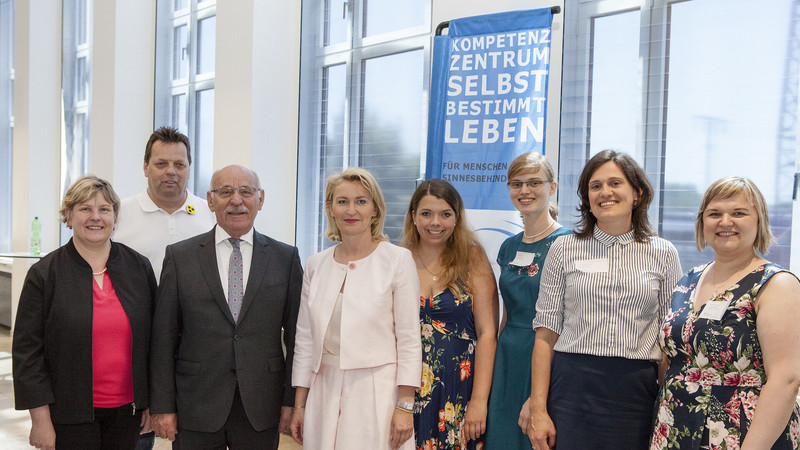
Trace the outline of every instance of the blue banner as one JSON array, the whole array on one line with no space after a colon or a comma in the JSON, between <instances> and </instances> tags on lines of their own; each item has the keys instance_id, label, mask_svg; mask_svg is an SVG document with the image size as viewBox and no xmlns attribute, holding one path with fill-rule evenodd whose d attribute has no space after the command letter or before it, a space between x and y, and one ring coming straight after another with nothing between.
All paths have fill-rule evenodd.
<instances>
[{"instance_id":1,"label":"blue banner","mask_svg":"<svg viewBox=\"0 0 800 450\"><path fill-rule=\"evenodd\" d=\"M434 37L426 171L426 178L442 178L455 186L463 198L467 209L513 210L506 187L508 165L516 156L529 151L545 152L546 98L549 72L552 14L549 7L535 10L509 12L451 20L447 35Z\"/></svg>"}]
</instances>

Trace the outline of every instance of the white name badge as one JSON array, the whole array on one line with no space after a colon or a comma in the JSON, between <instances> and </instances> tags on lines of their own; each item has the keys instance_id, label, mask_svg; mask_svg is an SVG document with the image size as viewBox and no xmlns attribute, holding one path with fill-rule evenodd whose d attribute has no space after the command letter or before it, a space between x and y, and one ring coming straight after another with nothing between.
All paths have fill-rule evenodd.
<instances>
[{"instance_id":1,"label":"white name badge","mask_svg":"<svg viewBox=\"0 0 800 450\"><path fill-rule=\"evenodd\" d=\"M574 263L576 268L576 269L582 272L587 273L607 273L609 270L609 263L608 259L605 258L601 259L579 260Z\"/></svg>"},{"instance_id":2,"label":"white name badge","mask_svg":"<svg viewBox=\"0 0 800 450\"><path fill-rule=\"evenodd\" d=\"M729 305L730 305L731 301L708 301L704 306L699 318L717 321L721 319L727 310Z\"/></svg>"},{"instance_id":3,"label":"white name badge","mask_svg":"<svg viewBox=\"0 0 800 450\"><path fill-rule=\"evenodd\" d=\"M518 251L515 258L510 263L511 265L523 267L532 265L534 258L537 254L528 252Z\"/></svg>"}]
</instances>

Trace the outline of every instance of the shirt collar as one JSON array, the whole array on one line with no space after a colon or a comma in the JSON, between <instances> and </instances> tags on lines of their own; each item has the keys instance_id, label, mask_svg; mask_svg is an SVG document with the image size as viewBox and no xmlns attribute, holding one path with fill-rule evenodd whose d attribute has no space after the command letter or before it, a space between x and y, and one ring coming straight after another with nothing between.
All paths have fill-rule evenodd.
<instances>
[{"instance_id":1,"label":"shirt collar","mask_svg":"<svg viewBox=\"0 0 800 450\"><path fill-rule=\"evenodd\" d=\"M621 235L617 236L613 236L602 231L599 227L595 225L593 232L593 237L605 245L610 247L611 246L618 242L619 243L624 245L634 241L634 232L635 231L631 230Z\"/></svg>"},{"instance_id":2,"label":"shirt collar","mask_svg":"<svg viewBox=\"0 0 800 450\"><path fill-rule=\"evenodd\" d=\"M216 224L215 229L215 244L218 245L224 241L226 242L231 237L223 228ZM245 235L241 236L241 240L248 243L252 246L253 245L254 229L252 226L251 228Z\"/></svg>"},{"instance_id":3,"label":"shirt collar","mask_svg":"<svg viewBox=\"0 0 800 450\"><path fill-rule=\"evenodd\" d=\"M163 209L157 206L153 201L146 190L138 194L137 198L140 206L144 212L155 212ZM176 213L180 212L190 214L189 207L191 207L192 211L196 210L198 207L202 206L193 201L193 197L187 188L186 193L186 199L184 203L176 212Z\"/></svg>"}]
</instances>

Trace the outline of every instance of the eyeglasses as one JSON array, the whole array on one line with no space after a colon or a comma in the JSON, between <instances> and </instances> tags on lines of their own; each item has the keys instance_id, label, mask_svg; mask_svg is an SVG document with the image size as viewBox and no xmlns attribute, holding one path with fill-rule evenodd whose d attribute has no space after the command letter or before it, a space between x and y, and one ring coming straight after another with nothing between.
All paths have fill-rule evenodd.
<instances>
[{"instance_id":1,"label":"eyeglasses","mask_svg":"<svg viewBox=\"0 0 800 450\"><path fill-rule=\"evenodd\" d=\"M509 181L506 186L511 190L521 190L523 185L527 185L531 189L535 189L547 182L552 182L552 180L531 179L526 181Z\"/></svg>"},{"instance_id":2,"label":"eyeglasses","mask_svg":"<svg viewBox=\"0 0 800 450\"><path fill-rule=\"evenodd\" d=\"M216 189L209 190L213 193L217 195L221 198L226 199L232 197L234 193L238 191L240 197L245 198L249 198L254 196L258 192L260 192L260 189L255 187L249 186L232 187L228 186L223 186L223 187Z\"/></svg>"}]
</instances>

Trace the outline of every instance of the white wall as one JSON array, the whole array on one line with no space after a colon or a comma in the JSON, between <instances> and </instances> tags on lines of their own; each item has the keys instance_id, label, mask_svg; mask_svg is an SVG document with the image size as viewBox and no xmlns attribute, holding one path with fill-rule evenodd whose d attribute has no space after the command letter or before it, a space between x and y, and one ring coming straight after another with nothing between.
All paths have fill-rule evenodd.
<instances>
[{"instance_id":1,"label":"white wall","mask_svg":"<svg viewBox=\"0 0 800 450\"><path fill-rule=\"evenodd\" d=\"M153 129L155 37L155 0L120 1L94 0L94 40L92 53L91 158L90 163L92 172L99 176L110 180L121 198L138 192L146 186L142 168L145 145Z\"/></svg>"},{"instance_id":2,"label":"white wall","mask_svg":"<svg viewBox=\"0 0 800 450\"><path fill-rule=\"evenodd\" d=\"M60 126L60 119L61 0L31 0L15 3L15 29L14 52L15 57L13 154L12 207L12 252L26 252L29 247L30 223L36 215L42 222L42 249L54 249L58 242L58 205ZM15 258L12 270L12 319L16 314L16 304L30 260Z\"/></svg>"},{"instance_id":3,"label":"white wall","mask_svg":"<svg viewBox=\"0 0 800 450\"><path fill-rule=\"evenodd\" d=\"M266 194L264 206L256 221L256 229L284 242L295 243L295 233L298 115L299 100L300 2L281 2L274 0L238 0L234 2L217 1L217 40L216 45L214 162L215 170L231 163L245 165L257 172Z\"/></svg>"}]
</instances>

